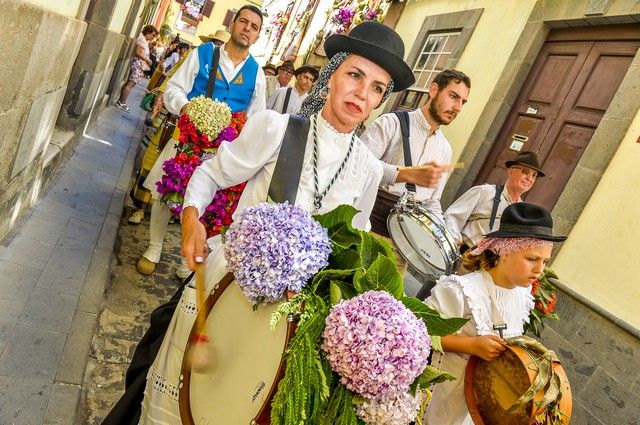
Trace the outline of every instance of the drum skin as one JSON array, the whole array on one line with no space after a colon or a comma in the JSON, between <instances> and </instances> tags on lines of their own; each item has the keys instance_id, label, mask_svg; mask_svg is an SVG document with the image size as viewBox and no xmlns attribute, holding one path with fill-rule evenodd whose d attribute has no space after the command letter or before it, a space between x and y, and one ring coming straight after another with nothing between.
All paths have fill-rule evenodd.
<instances>
[{"instance_id":1,"label":"drum skin","mask_svg":"<svg viewBox=\"0 0 640 425\"><path fill-rule=\"evenodd\" d=\"M541 400L544 394L544 390L539 391L526 406L513 412L507 413L509 408L521 395L525 393L534 381L539 371L535 361L527 351L520 347L514 346L507 346L507 350L498 358L492 361L485 361L476 356L471 356L466 369L464 386L466 402L474 424L479 425L528 425L532 423L537 415L544 412L544 408L535 409L535 403ZM569 382L564 370L559 362L554 362L552 367L561 379L562 396L559 406L563 414L563 424L569 425L572 408L572 400Z\"/></svg>"},{"instance_id":2,"label":"drum skin","mask_svg":"<svg viewBox=\"0 0 640 425\"><path fill-rule=\"evenodd\" d=\"M460 258L458 254L458 250L454 240L445 227L434 215L419 204L409 207L401 204L394 209L387 219L387 225L391 238L402 256L413 268L425 277L434 281L442 275L453 274L458 268Z\"/></svg>"},{"instance_id":3,"label":"drum skin","mask_svg":"<svg viewBox=\"0 0 640 425\"><path fill-rule=\"evenodd\" d=\"M270 420L270 404L284 371L284 361L282 355L287 344L295 332L295 323L282 320L273 331L269 328L270 317L280 304L274 303L258 307L255 311L229 273L223 278L218 286L209 296L200 314L206 315L205 330L212 344L215 357L212 370L206 374L191 372L189 362L183 360L179 400L182 423L187 425L202 424L212 425L233 424L268 424ZM187 346L185 353L191 348L191 341Z\"/></svg>"}]
</instances>

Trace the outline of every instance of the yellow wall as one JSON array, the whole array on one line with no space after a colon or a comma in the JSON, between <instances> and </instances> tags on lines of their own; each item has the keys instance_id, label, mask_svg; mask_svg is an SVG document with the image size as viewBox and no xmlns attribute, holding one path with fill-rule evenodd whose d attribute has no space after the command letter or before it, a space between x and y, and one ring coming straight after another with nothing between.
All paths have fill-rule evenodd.
<instances>
[{"instance_id":1,"label":"yellow wall","mask_svg":"<svg viewBox=\"0 0 640 425\"><path fill-rule=\"evenodd\" d=\"M179 31L181 39L183 39L197 46L202 43L199 38L200 35L208 35L214 33L220 29L225 29L222 24L228 10L233 9L238 9L246 4L253 4L260 8L262 3L244 0L226 0L225 2L217 1L214 6L210 18L204 17L198 25L196 34L195 36ZM173 27L179 11L179 5L175 1L170 4L174 13L171 19L171 25ZM266 18L263 24L263 27L267 22ZM177 31L174 26L173 33Z\"/></svg>"},{"instance_id":2,"label":"yellow wall","mask_svg":"<svg viewBox=\"0 0 640 425\"><path fill-rule=\"evenodd\" d=\"M405 43L407 57L411 50L415 39L426 16L483 8L484 10L470 39L456 67L467 74L472 81L469 101L455 121L443 130L452 146L454 160L458 158L463 150L477 121L494 89L517 40L537 0L519 0L515 1L495 0L409 0L396 28Z\"/></svg>"},{"instance_id":3,"label":"yellow wall","mask_svg":"<svg viewBox=\"0 0 640 425\"><path fill-rule=\"evenodd\" d=\"M640 198L637 194L640 181L640 168L637 163L640 158L640 144L635 142L640 136L640 112L638 112L622 143L592 196L552 265L562 281L594 303L640 330L640 316L637 305L640 295L637 250L640 235L638 224L640 220Z\"/></svg>"},{"instance_id":4,"label":"yellow wall","mask_svg":"<svg viewBox=\"0 0 640 425\"><path fill-rule=\"evenodd\" d=\"M24 0L25 2L33 4L55 12L67 16L72 17L76 17L79 7L83 0Z\"/></svg>"}]
</instances>

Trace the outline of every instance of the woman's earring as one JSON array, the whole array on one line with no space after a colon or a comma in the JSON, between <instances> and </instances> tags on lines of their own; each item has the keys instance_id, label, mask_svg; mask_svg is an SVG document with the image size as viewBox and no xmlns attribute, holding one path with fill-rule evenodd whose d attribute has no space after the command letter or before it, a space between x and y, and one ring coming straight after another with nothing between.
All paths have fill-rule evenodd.
<instances>
[{"instance_id":1,"label":"woman's earring","mask_svg":"<svg viewBox=\"0 0 640 425\"><path fill-rule=\"evenodd\" d=\"M319 92L319 95L322 100L326 100L329 94L329 90L328 86L324 86L326 87L321 88Z\"/></svg>"}]
</instances>

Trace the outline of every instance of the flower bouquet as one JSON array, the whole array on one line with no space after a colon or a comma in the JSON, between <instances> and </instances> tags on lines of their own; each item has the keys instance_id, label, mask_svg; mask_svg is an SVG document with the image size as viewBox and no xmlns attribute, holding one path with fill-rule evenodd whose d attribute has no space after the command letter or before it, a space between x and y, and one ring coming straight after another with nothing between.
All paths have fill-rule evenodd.
<instances>
[{"instance_id":1,"label":"flower bouquet","mask_svg":"<svg viewBox=\"0 0 640 425\"><path fill-rule=\"evenodd\" d=\"M332 21L336 26L335 34L346 34L351 26L353 22L356 11L354 8L347 6L340 6L335 12L332 17Z\"/></svg>"},{"instance_id":2,"label":"flower bouquet","mask_svg":"<svg viewBox=\"0 0 640 425\"><path fill-rule=\"evenodd\" d=\"M524 332L529 333L540 338L542 329L545 327L544 319L551 319L559 320L559 316L555 311L557 299L557 291L554 285L547 278L559 279L554 271L549 268L545 268L543 272L539 278L533 282L531 292L535 300L534 308L530 311L529 322L524 324Z\"/></svg>"},{"instance_id":3,"label":"flower bouquet","mask_svg":"<svg viewBox=\"0 0 640 425\"><path fill-rule=\"evenodd\" d=\"M218 148L223 141L231 142L238 136L246 120L246 113L232 113L227 105L202 96L191 99L185 113L180 116L177 123L180 133L176 156L164 162L163 167L164 174L156 186L161 196L161 201L166 203L170 208L173 215L179 217L182 211L182 206L187 185L196 167L206 160L214 156ZM207 231L207 237L211 237L221 233L222 229L232 223L232 215L246 183L237 185L217 192L212 201L207 207L201 219Z\"/></svg>"},{"instance_id":4,"label":"flower bouquet","mask_svg":"<svg viewBox=\"0 0 640 425\"><path fill-rule=\"evenodd\" d=\"M284 354L285 372L271 404L271 424L362 424L405 425L414 420L419 422L428 397L428 386L454 377L426 364L431 347L441 350L440 338L458 330L467 319L445 318L417 299L404 294L403 280L396 268L394 255L388 243L350 225L356 211L353 207L343 205L328 213L312 217L297 207L286 204L262 205L244 210L225 234L225 256L229 267L246 296L254 303L281 299L288 290L289 300L281 303L270 320L273 328L283 317L291 315L298 317L297 329Z\"/></svg>"}]
</instances>

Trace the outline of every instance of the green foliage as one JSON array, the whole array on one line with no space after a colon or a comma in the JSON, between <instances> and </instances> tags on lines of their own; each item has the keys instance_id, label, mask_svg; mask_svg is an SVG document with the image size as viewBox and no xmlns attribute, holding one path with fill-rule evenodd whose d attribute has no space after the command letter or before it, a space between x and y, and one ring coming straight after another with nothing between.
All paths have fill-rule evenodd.
<instances>
[{"instance_id":1,"label":"green foliage","mask_svg":"<svg viewBox=\"0 0 640 425\"><path fill-rule=\"evenodd\" d=\"M434 336L445 336L454 333L464 325L469 320L464 318L445 318L437 311L429 307L421 301L413 297L402 297L401 302L418 317L422 319L427 327L429 335Z\"/></svg>"},{"instance_id":2,"label":"green foliage","mask_svg":"<svg viewBox=\"0 0 640 425\"><path fill-rule=\"evenodd\" d=\"M456 380L455 376L429 365L425 369L421 375L417 377L410 387L411 394L415 395L416 390L419 388L425 389L435 384L443 382L450 380Z\"/></svg>"},{"instance_id":3,"label":"green foliage","mask_svg":"<svg viewBox=\"0 0 640 425\"><path fill-rule=\"evenodd\" d=\"M327 229L333 247L327 268L317 273L298 295L281 305L271 318L272 327L286 315L295 314L300 318L295 336L290 342L284 355L286 363L285 373L272 402L271 424L276 425L357 425L362 423L356 416L353 397L359 397L347 389L331 369L321 347L326 318L332 305L371 290L386 290L426 323L434 348L440 348L440 337L456 331L465 323L467 319L445 318L415 298L404 296L403 280L397 269L392 248L387 242L368 233L353 228L351 222L357 211L351 206L342 205L331 212L313 217ZM413 388L427 388L431 384L453 378L450 375L428 366L416 380Z\"/></svg>"}]
</instances>

